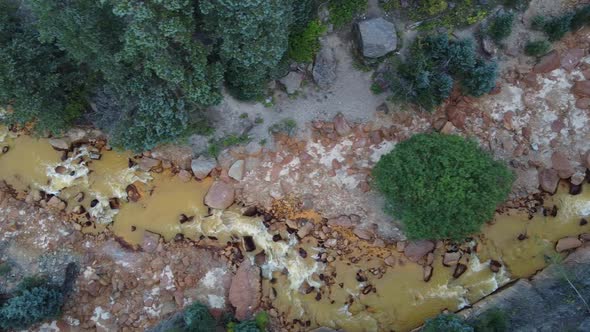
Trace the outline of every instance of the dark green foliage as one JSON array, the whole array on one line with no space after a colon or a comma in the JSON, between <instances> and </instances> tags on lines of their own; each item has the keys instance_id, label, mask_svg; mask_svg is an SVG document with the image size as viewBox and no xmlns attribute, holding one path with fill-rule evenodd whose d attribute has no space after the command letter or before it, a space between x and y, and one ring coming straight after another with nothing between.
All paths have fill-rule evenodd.
<instances>
[{"instance_id":1,"label":"dark green foliage","mask_svg":"<svg viewBox=\"0 0 590 332\"><path fill-rule=\"evenodd\" d=\"M367 0L330 0L329 2L330 22L333 23L336 28L339 28L346 24L350 23L354 18L357 15L367 10Z\"/></svg>"},{"instance_id":2,"label":"dark green foliage","mask_svg":"<svg viewBox=\"0 0 590 332\"><path fill-rule=\"evenodd\" d=\"M422 332L473 332L474 329L466 323L459 317L453 314L441 314L436 317L432 319L427 320Z\"/></svg>"},{"instance_id":3,"label":"dark green foliage","mask_svg":"<svg viewBox=\"0 0 590 332\"><path fill-rule=\"evenodd\" d=\"M426 110L431 111L449 97L455 80L460 81L465 93L476 96L489 92L495 86L496 72L496 64L492 62L486 62L476 56L475 47L472 40L466 39L454 41L449 41L447 34L440 34L419 39L412 45L409 60L399 65L396 71L391 72L384 77L389 80L393 101L415 104Z\"/></svg>"},{"instance_id":4,"label":"dark green foliage","mask_svg":"<svg viewBox=\"0 0 590 332\"><path fill-rule=\"evenodd\" d=\"M254 100L261 97L264 93L266 84L272 73L283 57L288 47L289 26L291 21L291 1L285 0L264 1L260 0L201 0L199 4L207 29L218 40L219 55L227 68L226 77L228 87L238 98L246 100Z\"/></svg>"},{"instance_id":5,"label":"dark green foliage","mask_svg":"<svg viewBox=\"0 0 590 332\"><path fill-rule=\"evenodd\" d=\"M497 206L505 200L511 189L513 175L502 163L495 161L473 141L456 136L433 133L431 134L419 134L397 145L392 152L382 157L373 170L373 175L377 187L385 196L389 211L404 224L406 233L411 239L444 239L448 238L459 240L479 231L481 224L491 219Z\"/></svg>"},{"instance_id":6,"label":"dark green foliage","mask_svg":"<svg viewBox=\"0 0 590 332\"><path fill-rule=\"evenodd\" d=\"M525 46L525 54L529 55L530 56L539 57L544 55L548 53L551 49L551 45L548 41L544 40L541 40L537 41L528 41L526 45Z\"/></svg>"},{"instance_id":7,"label":"dark green foliage","mask_svg":"<svg viewBox=\"0 0 590 332\"><path fill-rule=\"evenodd\" d=\"M209 312L208 308L204 305L198 302L196 302L188 306L184 311L184 319L186 326L186 331L191 332L212 332L216 331L216 322Z\"/></svg>"},{"instance_id":8,"label":"dark green foliage","mask_svg":"<svg viewBox=\"0 0 590 332\"><path fill-rule=\"evenodd\" d=\"M310 22L304 30L297 34L291 35L289 42L288 57L298 62L311 62L314 60L315 54L319 51L320 47L319 37L326 31L326 27L322 25L318 19Z\"/></svg>"},{"instance_id":9,"label":"dark green foliage","mask_svg":"<svg viewBox=\"0 0 590 332\"><path fill-rule=\"evenodd\" d=\"M292 2L292 23L290 29L291 34L297 34L302 32L315 17L316 7L314 0L298 0Z\"/></svg>"},{"instance_id":10,"label":"dark green foliage","mask_svg":"<svg viewBox=\"0 0 590 332\"><path fill-rule=\"evenodd\" d=\"M488 15L488 13L495 5L494 1L456 0L457 1L437 0L423 0L419 1L411 1L410 6L401 9L403 15L414 21L421 22L418 28L422 30L435 30L442 27L451 30L480 22ZM397 1L390 1L387 7L390 8L399 5L399 0Z\"/></svg>"},{"instance_id":11,"label":"dark green foliage","mask_svg":"<svg viewBox=\"0 0 590 332\"><path fill-rule=\"evenodd\" d=\"M493 309L485 313L480 317L472 324L471 324L474 328L475 332L508 332L508 324L506 314L502 311L497 309Z\"/></svg>"},{"instance_id":12,"label":"dark green foliage","mask_svg":"<svg viewBox=\"0 0 590 332\"><path fill-rule=\"evenodd\" d=\"M39 34L22 18L18 16L17 7L9 1L1 1L0 6L0 71L0 106L11 104L15 111L2 120L7 123L23 125L30 122L34 122L36 131L44 134L49 133L58 134L64 131L79 117L86 107L84 83L85 79L84 70L80 68L68 58L66 54L53 45L40 44L38 40ZM74 94L76 98L69 97Z\"/></svg>"},{"instance_id":13,"label":"dark green foliage","mask_svg":"<svg viewBox=\"0 0 590 332\"><path fill-rule=\"evenodd\" d=\"M113 136L113 144L136 151L149 149L160 143L178 140L190 130L189 114L194 114L199 109L219 102L221 98L219 90L222 78L222 68L220 64L209 60L210 50L195 38L197 23L192 2L177 0L164 2L156 0L144 1L135 0L113 1L99 1L85 0L64 2L56 0L31 0L32 9L38 18L37 25L44 41L55 43L87 68L92 69L103 87L98 91L97 110L88 117L102 129Z\"/></svg>"},{"instance_id":14,"label":"dark green foliage","mask_svg":"<svg viewBox=\"0 0 590 332\"><path fill-rule=\"evenodd\" d=\"M590 5L586 5L575 12L573 17L571 21L571 30L576 30L582 27L582 26L590 24Z\"/></svg>"},{"instance_id":15,"label":"dark green foliage","mask_svg":"<svg viewBox=\"0 0 590 332\"><path fill-rule=\"evenodd\" d=\"M63 289L49 284L45 279L33 277L25 279L17 288L13 297L3 304L0 310L0 329L25 329L34 324L49 319L59 317L65 298Z\"/></svg>"},{"instance_id":16,"label":"dark green foliage","mask_svg":"<svg viewBox=\"0 0 590 332\"><path fill-rule=\"evenodd\" d=\"M500 42L511 35L514 18L514 14L510 12L504 12L498 14L493 17L489 26L486 31L487 35L488 35L496 42Z\"/></svg>"},{"instance_id":17,"label":"dark green foliage","mask_svg":"<svg viewBox=\"0 0 590 332\"><path fill-rule=\"evenodd\" d=\"M543 30L547 35L550 41L555 41L559 40L569 31L573 16L572 14L567 14L562 16L558 17L551 18L545 21L543 25Z\"/></svg>"},{"instance_id":18,"label":"dark green foliage","mask_svg":"<svg viewBox=\"0 0 590 332\"><path fill-rule=\"evenodd\" d=\"M265 312L259 312L254 319L249 320L240 322L231 322L227 325L228 329L228 332L259 332L266 331L266 327L269 322L268 314Z\"/></svg>"},{"instance_id":19,"label":"dark green foliage","mask_svg":"<svg viewBox=\"0 0 590 332\"><path fill-rule=\"evenodd\" d=\"M481 96L491 91L495 87L498 69L496 62L486 62L480 59L478 59L475 65L465 76L461 83L463 90L469 95L477 97Z\"/></svg>"}]
</instances>

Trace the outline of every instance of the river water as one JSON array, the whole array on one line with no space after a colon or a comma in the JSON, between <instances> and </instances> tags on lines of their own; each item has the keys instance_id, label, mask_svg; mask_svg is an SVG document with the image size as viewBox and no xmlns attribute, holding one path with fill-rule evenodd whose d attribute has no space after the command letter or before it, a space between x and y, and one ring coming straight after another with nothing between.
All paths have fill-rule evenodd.
<instances>
[{"instance_id":1,"label":"river water","mask_svg":"<svg viewBox=\"0 0 590 332\"><path fill-rule=\"evenodd\" d=\"M202 200L213 180L183 182L168 171L150 174L128 165L132 154L103 150L101 160L90 160L91 147L79 149L61 162L61 152L54 151L46 140L12 134L0 126L0 145L10 147L9 151L0 156L0 178L22 193L34 188L55 194L67 202L69 211L81 204L96 221L83 227L82 231L96 233L108 228L132 245L140 244L145 231L156 232L171 241L178 233L195 240L204 237L214 239L222 245L228 242L240 242L245 237L252 237L257 249L247 254L251 259L263 250L265 254L263 290L293 330L308 330L315 326L327 326L352 331L408 331L418 326L427 318L435 315L444 309L457 310L484 297L515 278L528 277L546 266L545 256L554 253L555 242L562 237L590 232L590 225L580 226L580 218L590 216L590 192L587 186L581 195L569 196L565 183L561 185L558 193L545 201L544 206L558 208L557 217L544 216L541 208L531 219L526 211L511 210L497 215L492 223L486 224L469 245L472 253L463 255L461 260L469 269L458 278L453 278L453 268L443 266L442 258L449 245L438 247L434 253L433 273L429 282L423 281L423 267L409 261L392 246L377 247L356 239L349 231L339 230L340 237L348 242L347 249L338 253L335 249L322 248L315 238L307 237L300 242L295 235L286 233L281 241L275 241L260 218L242 216L237 208L210 212ZM127 186L133 184L142 197L136 202L127 202ZM315 259L323 252L335 258L329 263L322 263ZM492 272L489 266L492 259L503 263L498 272ZM307 210L310 221L320 222L322 218ZM182 214L194 219L181 225L178 218ZM108 202L117 197L121 204L114 210ZM302 284L312 290L305 294L299 290ZM302 248L307 254L305 258L300 253ZM519 235L525 235L525 240L518 240ZM383 264L386 257L390 265Z\"/></svg>"}]
</instances>

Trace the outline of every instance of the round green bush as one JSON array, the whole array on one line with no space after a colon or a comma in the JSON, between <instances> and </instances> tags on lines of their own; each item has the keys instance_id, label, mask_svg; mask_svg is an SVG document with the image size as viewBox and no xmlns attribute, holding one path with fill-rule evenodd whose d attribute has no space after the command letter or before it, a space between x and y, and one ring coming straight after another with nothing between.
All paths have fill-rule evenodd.
<instances>
[{"instance_id":1,"label":"round green bush","mask_svg":"<svg viewBox=\"0 0 590 332\"><path fill-rule=\"evenodd\" d=\"M0 308L0 330L4 329L8 330L13 329L26 329L32 325L49 319L59 317L64 301L63 294L56 288L43 285L43 286L22 290L19 295L11 298Z\"/></svg>"},{"instance_id":2,"label":"round green bush","mask_svg":"<svg viewBox=\"0 0 590 332\"><path fill-rule=\"evenodd\" d=\"M528 41L525 46L525 54L529 56L538 57L540 57L548 53L551 49L551 43L545 40L539 40L537 41Z\"/></svg>"},{"instance_id":3,"label":"round green bush","mask_svg":"<svg viewBox=\"0 0 590 332\"><path fill-rule=\"evenodd\" d=\"M383 156L373 170L376 187L384 194L388 211L403 223L407 236L412 239L449 239L460 240L479 231L481 224L493 218L496 207L506 199L510 191L514 176L505 165L495 160L472 140L467 140L459 136L432 133L416 135L406 141L399 143L393 151Z\"/></svg>"},{"instance_id":4,"label":"round green bush","mask_svg":"<svg viewBox=\"0 0 590 332\"><path fill-rule=\"evenodd\" d=\"M184 312L184 321L186 325L186 330L190 332L212 332L216 331L216 326L217 324L215 320L209 312L208 308L204 305L198 302L195 302L186 308Z\"/></svg>"},{"instance_id":5,"label":"round green bush","mask_svg":"<svg viewBox=\"0 0 590 332\"><path fill-rule=\"evenodd\" d=\"M441 314L436 317L432 319L427 320L421 332L472 332L475 330L470 325L465 322L459 317L457 315L449 314Z\"/></svg>"}]
</instances>

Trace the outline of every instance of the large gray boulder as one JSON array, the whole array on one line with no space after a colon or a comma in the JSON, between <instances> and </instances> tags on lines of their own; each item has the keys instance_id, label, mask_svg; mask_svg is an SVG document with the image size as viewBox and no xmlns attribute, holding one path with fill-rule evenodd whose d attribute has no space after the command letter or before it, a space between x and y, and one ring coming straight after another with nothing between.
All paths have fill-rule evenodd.
<instances>
[{"instance_id":1,"label":"large gray boulder","mask_svg":"<svg viewBox=\"0 0 590 332\"><path fill-rule=\"evenodd\" d=\"M322 47L320 51L317 55L315 61L312 73L314 81L320 88L325 89L329 88L335 81L337 77L337 62L336 57L334 51L327 43L323 43Z\"/></svg>"},{"instance_id":2,"label":"large gray boulder","mask_svg":"<svg viewBox=\"0 0 590 332\"><path fill-rule=\"evenodd\" d=\"M397 39L396 30L394 24L382 18L374 18L357 23L356 32L357 30L357 42L360 51L364 57L373 58L378 58L384 56L393 51L397 48Z\"/></svg>"}]
</instances>

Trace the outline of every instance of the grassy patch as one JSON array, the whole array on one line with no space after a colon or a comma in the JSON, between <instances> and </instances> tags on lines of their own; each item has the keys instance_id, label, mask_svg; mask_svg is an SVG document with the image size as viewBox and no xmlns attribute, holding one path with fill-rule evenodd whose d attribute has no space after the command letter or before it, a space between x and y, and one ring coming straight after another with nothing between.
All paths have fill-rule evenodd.
<instances>
[{"instance_id":1,"label":"grassy patch","mask_svg":"<svg viewBox=\"0 0 590 332\"><path fill-rule=\"evenodd\" d=\"M330 0L329 5L330 18L330 22L337 28L339 28L346 24L350 23L354 18L357 15L367 10L367 0Z\"/></svg>"},{"instance_id":2,"label":"grassy patch","mask_svg":"<svg viewBox=\"0 0 590 332\"><path fill-rule=\"evenodd\" d=\"M211 140L208 149L208 154L213 157L218 156L221 151L226 148L237 145L249 143L252 139L247 135L238 135L232 134L217 140Z\"/></svg>"},{"instance_id":3,"label":"grassy patch","mask_svg":"<svg viewBox=\"0 0 590 332\"><path fill-rule=\"evenodd\" d=\"M551 49L551 43L545 40L540 40L536 41L528 41L526 45L525 46L525 54L529 56L538 57L542 56L548 53Z\"/></svg>"},{"instance_id":4,"label":"grassy patch","mask_svg":"<svg viewBox=\"0 0 590 332\"><path fill-rule=\"evenodd\" d=\"M320 48L320 43L318 39L326 30L326 27L318 20L312 20L302 32L291 36L289 42L288 57L298 62L303 62L308 63L313 61L316 54Z\"/></svg>"},{"instance_id":5,"label":"grassy patch","mask_svg":"<svg viewBox=\"0 0 590 332\"><path fill-rule=\"evenodd\" d=\"M268 131L272 134L277 134L281 133L286 135L291 136L296 132L297 128L297 124L295 120L293 119L288 118L281 121L269 127Z\"/></svg>"}]
</instances>

